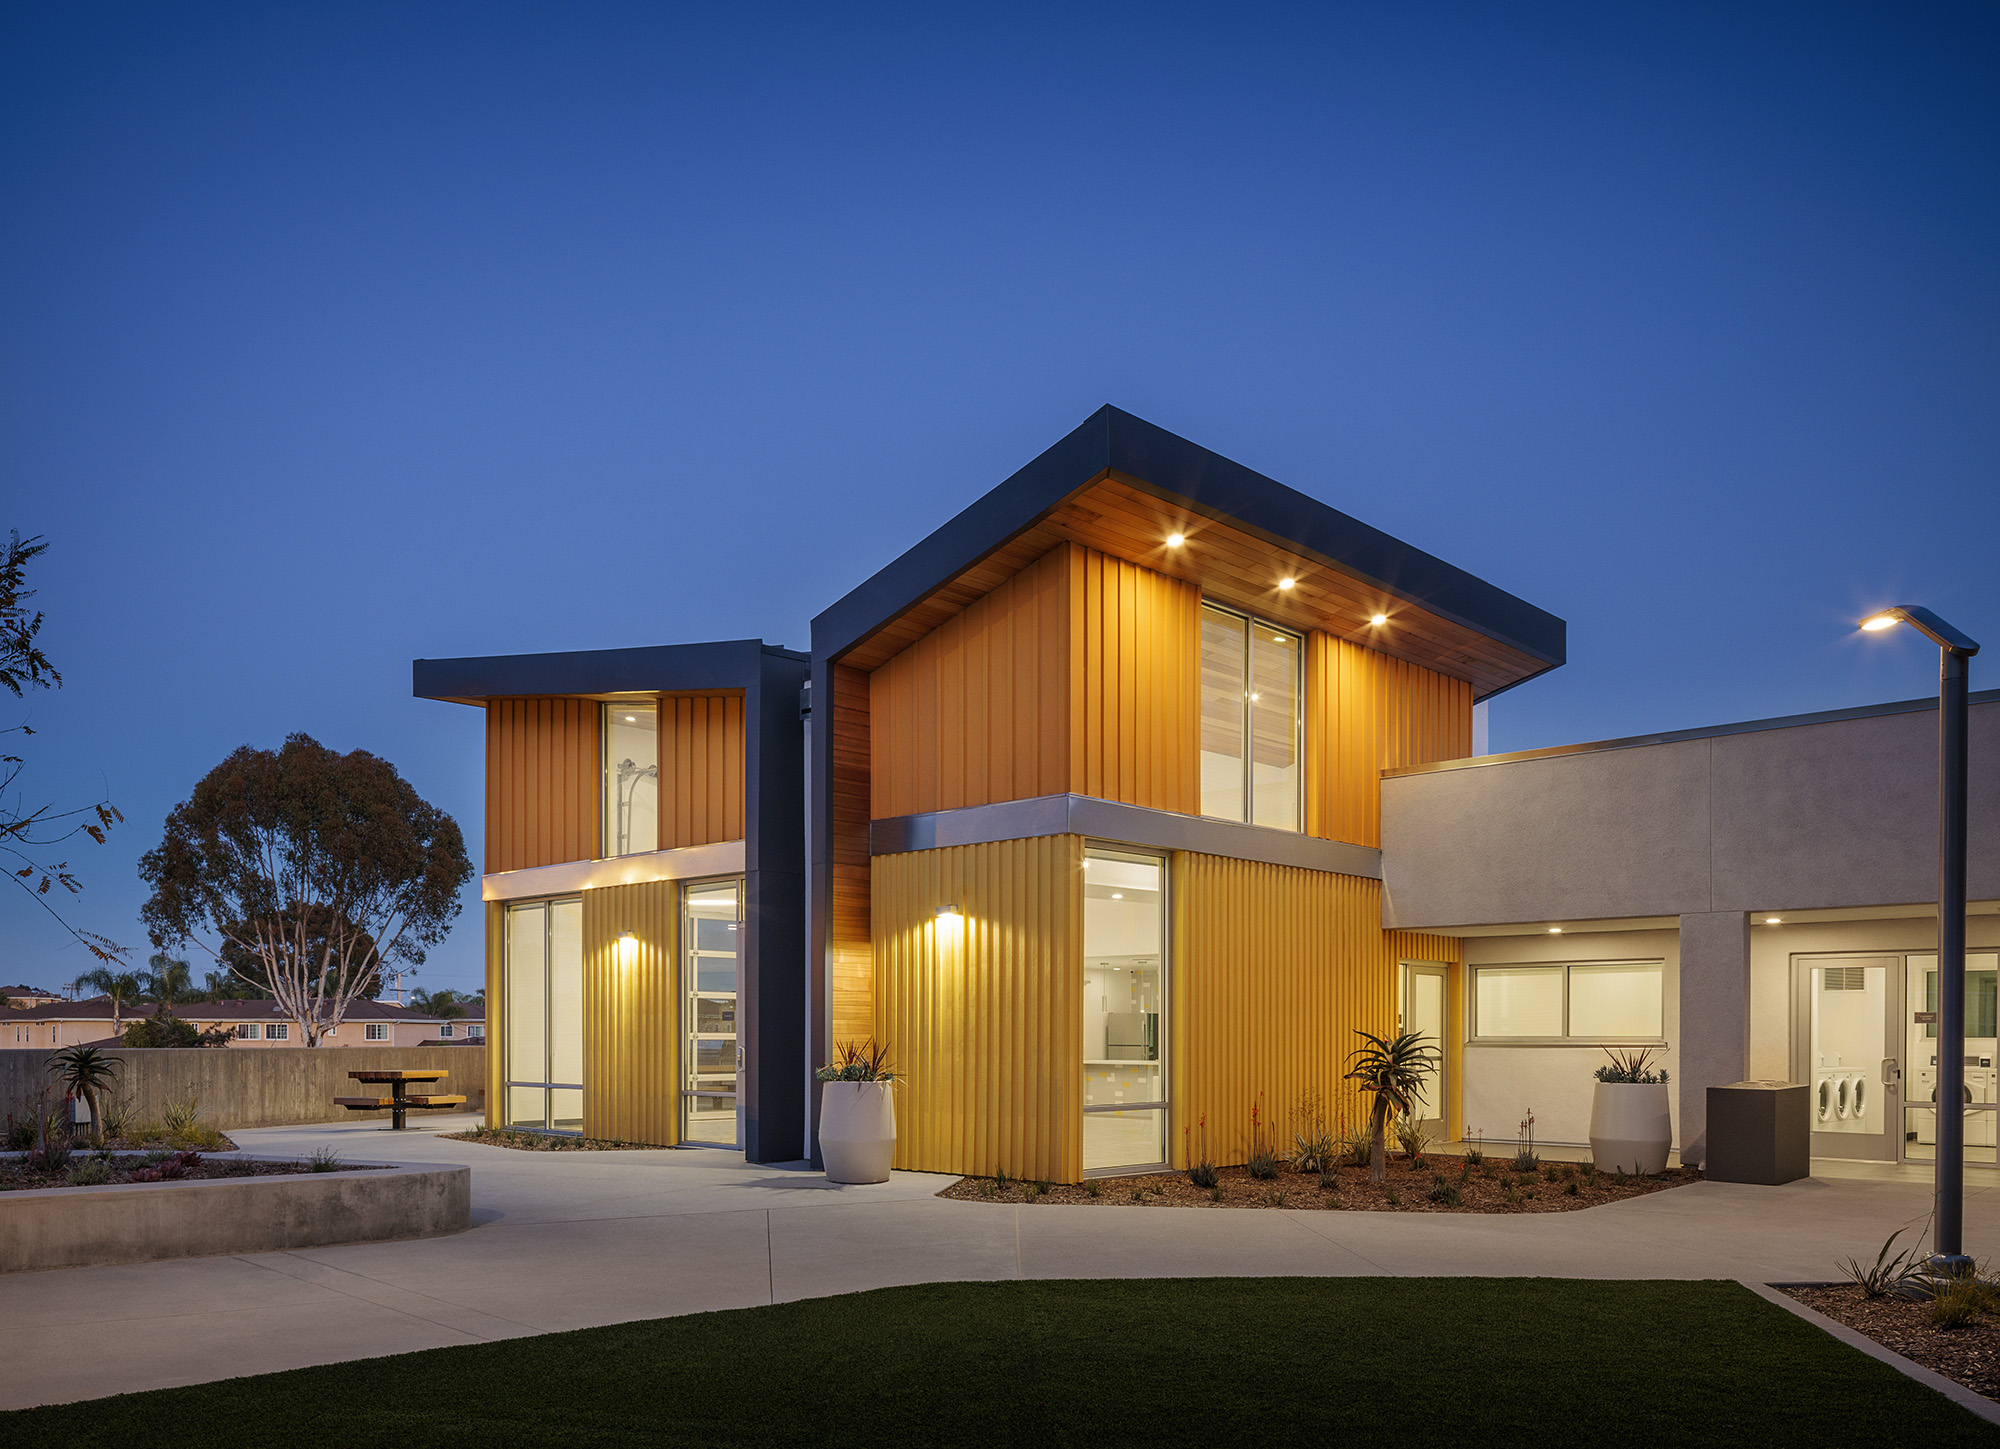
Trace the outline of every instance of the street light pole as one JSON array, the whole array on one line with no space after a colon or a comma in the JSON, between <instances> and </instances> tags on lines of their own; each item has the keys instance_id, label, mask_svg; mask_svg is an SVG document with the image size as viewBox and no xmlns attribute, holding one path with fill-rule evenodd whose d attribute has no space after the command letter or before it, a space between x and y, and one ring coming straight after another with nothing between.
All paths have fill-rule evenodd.
<instances>
[{"instance_id":1,"label":"street light pole","mask_svg":"<svg viewBox=\"0 0 2000 1449\"><path fill-rule=\"evenodd\" d=\"M1939 976L1936 1101L1934 1269L1956 1277L1972 1270L1972 1263L1962 1250L1964 1100L1964 1045L1969 661L1981 645L1923 607L1903 604L1864 620L1861 628L1878 631L1906 621L1940 647L1938 820L1939 826L1938 970Z\"/></svg>"}]
</instances>

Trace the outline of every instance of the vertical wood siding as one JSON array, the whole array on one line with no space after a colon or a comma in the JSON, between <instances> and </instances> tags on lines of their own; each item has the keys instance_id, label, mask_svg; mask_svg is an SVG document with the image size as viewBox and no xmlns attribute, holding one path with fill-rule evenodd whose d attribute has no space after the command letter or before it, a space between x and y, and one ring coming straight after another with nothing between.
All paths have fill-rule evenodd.
<instances>
[{"instance_id":1,"label":"vertical wood siding","mask_svg":"<svg viewBox=\"0 0 2000 1449\"><path fill-rule=\"evenodd\" d=\"M1306 833L1372 847L1380 846L1380 772L1384 769L1466 757L1471 753L1473 687L1468 683L1315 631L1307 642L1307 734Z\"/></svg>"},{"instance_id":2,"label":"vertical wood siding","mask_svg":"<svg viewBox=\"0 0 2000 1449\"><path fill-rule=\"evenodd\" d=\"M504 919L504 903L487 901L484 905L485 945L485 979L487 1063L486 1126L494 1127L504 1126L504 1065L507 1022L504 1013L504 994L502 976Z\"/></svg>"},{"instance_id":3,"label":"vertical wood siding","mask_svg":"<svg viewBox=\"0 0 2000 1449\"><path fill-rule=\"evenodd\" d=\"M1072 835L881 856L874 861L873 919L877 981L874 1034L908 1075L898 1094L898 1168L989 1175L1001 1168L1016 1176L1074 1182L1081 1176L1080 1094L1083 840ZM935 912L948 902L959 905L965 923L956 940L940 936Z\"/></svg>"},{"instance_id":4,"label":"vertical wood siding","mask_svg":"<svg viewBox=\"0 0 2000 1449\"><path fill-rule=\"evenodd\" d=\"M1063 792L1069 788L1067 722L1071 545L1054 549L886 662L870 675L873 815L882 818Z\"/></svg>"},{"instance_id":5,"label":"vertical wood siding","mask_svg":"<svg viewBox=\"0 0 2000 1449\"><path fill-rule=\"evenodd\" d=\"M835 665L831 670L831 700L815 707L816 727L830 729L828 780L830 906L825 946L830 1042L859 1041L874 1033L873 958L870 925L870 867L869 844L871 755L870 678L858 669Z\"/></svg>"},{"instance_id":6,"label":"vertical wood siding","mask_svg":"<svg viewBox=\"0 0 2000 1449\"><path fill-rule=\"evenodd\" d=\"M1069 707L1071 754L1068 789L1080 794L1188 814L1199 811L1198 691L1200 596L1196 588L1134 564L1072 545L1066 554L1072 596Z\"/></svg>"},{"instance_id":7,"label":"vertical wood siding","mask_svg":"<svg viewBox=\"0 0 2000 1449\"><path fill-rule=\"evenodd\" d=\"M599 803L601 773L598 704L592 700L557 698L512 698L491 700L487 707L487 765L485 873L597 858L600 854Z\"/></svg>"},{"instance_id":8,"label":"vertical wood siding","mask_svg":"<svg viewBox=\"0 0 2000 1449\"><path fill-rule=\"evenodd\" d=\"M743 839L745 774L744 700L741 695L663 696L659 703L660 755L659 848L663 849Z\"/></svg>"},{"instance_id":9,"label":"vertical wood siding","mask_svg":"<svg viewBox=\"0 0 2000 1449\"><path fill-rule=\"evenodd\" d=\"M1189 853L1174 858L1172 1019L1175 1165L1186 1166L1189 1146L1200 1152L1200 1121L1205 1115L1208 1151L1217 1163L1242 1162L1250 1151L1251 1109L1257 1106L1281 1153L1289 1145L1302 1093L1318 1096L1332 1124L1364 1120L1368 1103L1344 1075L1360 1029L1382 1035L1395 1029L1400 960L1460 961L1457 940L1381 929L1379 881Z\"/></svg>"},{"instance_id":10,"label":"vertical wood siding","mask_svg":"<svg viewBox=\"0 0 2000 1449\"><path fill-rule=\"evenodd\" d=\"M655 882L583 891L583 1002L584 1132L587 1137L667 1145L679 1143L681 1025L677 984L679 893L676 882ZM638 942L629 960L621 959L618 936L630 930Z\"/></svg>"}]
</instances>

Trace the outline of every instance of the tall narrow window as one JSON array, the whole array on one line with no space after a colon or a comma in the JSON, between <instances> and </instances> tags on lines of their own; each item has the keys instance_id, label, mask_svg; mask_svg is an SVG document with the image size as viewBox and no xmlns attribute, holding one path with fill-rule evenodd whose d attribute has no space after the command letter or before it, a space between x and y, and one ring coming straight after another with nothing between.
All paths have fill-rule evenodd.
<instances>
[{"instance_id":1,"label":"tall narrow window","mask_svg":"<svg viewBox=\"0 0 2000 1449\"><path fill-rule=\"evenodd\" d=\"M657 850L659 837L657 814L658 740L657 705L649 699L644 702L616 702L602 706L603 773L603 854L606 858Z\"/></svg>"},{"instance_id":2,"label":"tall narrow window","mask_svg":"<svg viewBox=\"0 0 2000 1449\"><path fill-rule=\"evenodd\" d=\"M1300 754L1303 640L1293 631L1210 605L1203 605L1201 625L1201 812L1206 815L1296 831L1301 828L1302 773Z\"/></svg>"},{"instance_id":3,"label":"tall narrow window","mask_svg":"<svg viewBox=\"0 0 2000 1449\"><path fill-rule=\"evenodd\" d=\"M741 880L690 885L685 891L683 916L685 1021L686 1044L683 1091L685 1140L739 1146L738 995L744 933Z\"/></svg>"},{"instance_id":4,"label":"tall narrow window","mask_svg":"<svg viewBox=\"0 0 2000 1449\"><path fill-rule=\"evenodd\" d=\"M582 903L577 899L509 905L504 929L504 981L505 1125L571 1132L582 1131Z\"/></svg>"},{"instance_id":5,"label":"tall narrow window","mask_svg":"<svg viewBox=\"0 0 2000 1449\"><path fill-rule=\"evenodd\" d=\"M1085 1171L1157 1165L1167 1160L1168 1086L1165 1053L1165 866L1159 857L1093 848L1086 855L1082 1024L1083 1081L1082 1154Z\"/></svg>"}]
</instances>

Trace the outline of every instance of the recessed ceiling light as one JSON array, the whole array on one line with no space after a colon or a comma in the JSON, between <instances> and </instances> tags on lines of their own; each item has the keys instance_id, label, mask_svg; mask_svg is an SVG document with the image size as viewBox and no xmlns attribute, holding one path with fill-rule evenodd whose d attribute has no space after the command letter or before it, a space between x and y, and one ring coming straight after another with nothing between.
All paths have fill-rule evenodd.
<instances>
[{"instance_id":1,"label":"recessed ceiling light","mask_svg":"<svg viewBox=\"0 0 2000 1449\"><path fill-rule=\"evenodd\" d=\"M1110 899L1121 900L1124 898L1122 893L1117 892L1113 892Z\"/></svg>"},{"instance_id":2,"label":"recessed ceiling light","mask_svg":"<svg viewBox=\"0 0 2000 1449\"><path fill-rule=\"evenodd\" d=\"M1169 548L1179 548L1184 544L1185 540L1184 535L1175 532L1167 537L1166 543Z\"/></svg>"},{"instance_id":3,"label":"recessed ceiling light","mask_svg":"<svg viewBox=\"0 0 2000 1449\"><path fill-rule=\"evenodd\" d=\"M1768 925L1777 925L1782 923L1782 918L1775 916L1770 916L1765 918L1764 923Z\"/></svg>"},{"instance_id":4,"label":"recessed ceiling light","mask_svg":"<svg viewBox=\"0 0 2000 1449\"><path fill-rule=\"evenodd\" d=\"M636 716L632 715L626 715L624 718L626 722L636 722Z\"/></svg>"},{"instance_id":5,"label":"recessed ceiling light","mask_svg":"<svg viewBox=\"0 0 2000 1449\"><path fill-rule=\"evenodd\" d=\"M1369 621L1372 626L1379 626L1384 625L1387 621L1387 615L1378 613L1371 617Z\"/></svg>"},{"instance_id":6,"label":"recessed ceiling light","mask_svg":"<svg viewBox=\"0 0 2000 1449\"><path fill-rule=\"evenodd\" d=\"M1289 590L1293 588L1296 582L1294 578L1287 577L1279 580L1278 587L1281 590Z\"/></svg>"},{"instance_id":7,"label":"recessed ceiling light","mask_svg":"<svg viewBox=\"0 0 2000 1449\"><path fill-rule=\"evenodd\" d=\"M1563 933L1563 928L1557 926L1548 927L1548 934L1559 935Z\"/></svg>"}]
</instances>

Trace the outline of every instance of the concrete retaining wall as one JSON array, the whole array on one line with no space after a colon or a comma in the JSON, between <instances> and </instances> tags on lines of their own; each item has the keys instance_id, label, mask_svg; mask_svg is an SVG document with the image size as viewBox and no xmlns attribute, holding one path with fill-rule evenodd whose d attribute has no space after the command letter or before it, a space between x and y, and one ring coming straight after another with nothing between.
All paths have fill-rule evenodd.
<instances>
[{"instance_id":1,"label":"concrete retaining wall","mask_svg":"<svg viewBox=\"0 0 2000 1449\"><path fill-rule=\"evenodd\" d=\"M377 1089L352 1082L346 1074L356 1070L444 1068L450 1073L434 1090L467 1097L466 1111L484 1110L487 1050L484 1045L447 1047L276 1047L236 1050L228 1048L120 1049L110 1053L122 1062L116 1095L134 1107L137 1121L160 1120L168 1104L196 1098L202 1122L223 1130L388 1116L387 1112L350 1113L333 1105L335 1096L366 1095ZM0 1116L27 1116L27 1106L47 1081L47 1049L0 1048ZM410 1122L419 1123L426 1114L414 1111Z\"/></svg>"},{"instance_id":2,"label":"concrete retaining wall","mask_svg":"<svg viewBox=\"0 0 2000 1449\"><path fill-rule=\"evenodd\" d=\"M470 1167L407 1167L263 1177L17 1191L0 1194L0 1273L212 1255L278 1251L331 1244L431 1236L460 1231L470 1226Z\"/></svg>"}]
</instances>

